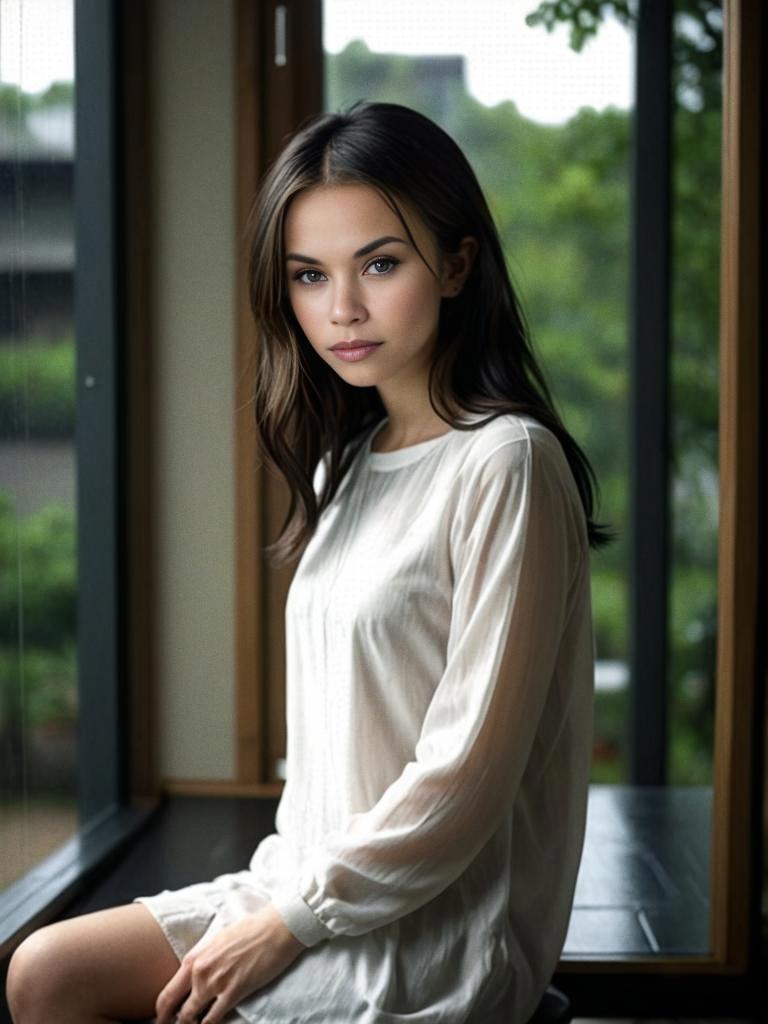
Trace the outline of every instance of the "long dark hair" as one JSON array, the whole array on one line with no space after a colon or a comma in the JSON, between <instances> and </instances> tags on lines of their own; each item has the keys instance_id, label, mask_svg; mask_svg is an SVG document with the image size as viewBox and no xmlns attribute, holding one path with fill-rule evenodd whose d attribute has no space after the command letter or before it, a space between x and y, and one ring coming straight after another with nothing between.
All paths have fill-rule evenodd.
<instances>
[{"instance_id":1,"label":"long dark hair","mask_svg":"<svg viewBox=\"0 0 768 1024\"><path fill-rule=\"evenodd\" d=\"M294 315L286 290L283 227L289 202L300 192L321 185L366 184L376 189L398 215L412 244L418 249L397 201L411 203L446 254L457 251L463 235L475 236L480 246L460 294L440 309L437 346L429 380L429 400L436 414L457 429L476 429L503 413L530 414L556 434L569 463L584 506L590 545L597 549L614 539L606 525L593 522L593 506L599 487L589 460L562 423L528 339L530 333L511 283L497 230L477 178L459 146L443 129L421 113L397 103L357 101L344 112L317 114L299 125L265 175L248 218L250 303L256 326L254 410L263 452L287 481L291 499L280 537L265 550L272 564L280 564L301 553L366 435L387 413L376 388L349 386L312 348ZM313 472L324 453L328 453L328 471L318 499L313 488ZM470 425L455 422L465 411L489 416Z\"/></svg>"}]
</instances>

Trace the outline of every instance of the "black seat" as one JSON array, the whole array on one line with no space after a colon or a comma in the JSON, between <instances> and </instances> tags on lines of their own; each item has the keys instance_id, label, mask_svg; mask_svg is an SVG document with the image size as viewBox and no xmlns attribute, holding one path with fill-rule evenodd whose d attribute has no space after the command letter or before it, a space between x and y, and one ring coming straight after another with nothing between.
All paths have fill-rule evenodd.
<instances>
[{"instance_id":1,"label":"black seat","mask_svg":"<svg viewBox=\"0 0 768 1024\"><path fill-rule=\"evenodd\" d=\"M572 1017L570 1000L565 994L553 985L549 985L545 991L535 1012L527 1024L570 1024Z\"/></svg>"}]
</instances>

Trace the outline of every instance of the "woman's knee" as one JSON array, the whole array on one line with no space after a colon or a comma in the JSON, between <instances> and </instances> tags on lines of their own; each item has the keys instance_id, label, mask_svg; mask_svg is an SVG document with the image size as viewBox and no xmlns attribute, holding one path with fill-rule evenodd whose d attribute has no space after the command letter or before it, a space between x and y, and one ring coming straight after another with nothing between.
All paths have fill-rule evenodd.
<instances>
[{"instance_id":1,"label":"woman's knee","mask_svg":"<svg viewBox=\"0 0 768 1024\"><path fill-rule=\"evenodd\" d=\"M17 948L11 957L6 984L8 1004L16 1024L27 1024L43 1018L47 1013L49 1020L56 1018L55 1008L62 989L66 984L62 966L57 925L47 925L30 934Z\"/></svg>"},{"instance_id":2,"label":"woman's knee","mask_svg":"<svg viewBox=\"0 0 768 1024\"><path fill-rule=\"evenodd\" d=\"M178 970L179 961L160 927L146 907L138 903L94 912L49 924L30 935L15 951L9 969L7 989L15 1024L33 1024L37 1021L78 1021L152 1017L157 995Z\"/></svg>"}]
</instances>

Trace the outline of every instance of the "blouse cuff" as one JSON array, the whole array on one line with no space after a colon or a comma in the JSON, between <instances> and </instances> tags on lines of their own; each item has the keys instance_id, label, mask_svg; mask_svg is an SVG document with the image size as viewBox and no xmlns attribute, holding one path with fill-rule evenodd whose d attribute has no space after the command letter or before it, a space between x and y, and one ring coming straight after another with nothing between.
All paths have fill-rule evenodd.
<instances>
[{"instance_id":1,"label":"blouse cuff","mask_svg":"<svg viewBox=\"0 0 768 1024\"><path fill-rule=\"evenodd\" d=\"M283 919L287 927L301 943L308 947L314 946L322 940L332 938L335 934L323 924L300 895L286 897L273 901L273 906Z\"/></svg>"}]
</instances>

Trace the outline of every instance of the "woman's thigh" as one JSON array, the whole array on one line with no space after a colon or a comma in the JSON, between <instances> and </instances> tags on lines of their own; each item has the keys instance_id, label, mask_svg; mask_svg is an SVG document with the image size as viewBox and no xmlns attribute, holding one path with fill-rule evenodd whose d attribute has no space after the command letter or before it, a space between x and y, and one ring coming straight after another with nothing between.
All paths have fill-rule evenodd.
<instances>
[{"instance_id":1,"label":"woman's thigh","mask_svg":"<svg viewBox=\"0 0 768 1024\"><path fill-rule=\"evenodd\" d=\"M49 1009L57 1021L105 1018L114 1020L153 1017L156 997L179 968L179 960L150 911L140 902L90 913L48 925L30 935L17 949L11 961L8 978L8 1000L17 1021L40 1019L40 1010Z\"/></svg>"}]
</instances>

